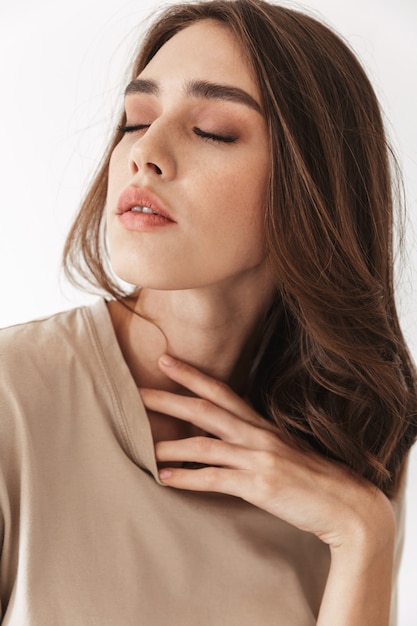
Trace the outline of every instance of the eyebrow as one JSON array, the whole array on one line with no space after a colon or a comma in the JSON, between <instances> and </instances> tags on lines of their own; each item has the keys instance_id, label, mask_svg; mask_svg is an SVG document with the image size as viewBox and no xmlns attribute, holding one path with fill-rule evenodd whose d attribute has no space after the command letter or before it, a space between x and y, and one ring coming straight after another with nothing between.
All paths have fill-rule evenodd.
<instances>
[{"instance_id":1,"label":"eyebrow","mask_svg":"<svg viewBox=\"0 0 417 626\"><path fill-rule=\"evenodd\" d=\"M245 91L237 87L219 84L206 81L189 81L185 86L185 94L192 97L201 98L212 100L220 100L234 102L245 105L259 113L262 114L262 109L258 102L249 94ZM153 95L157 96L160 92L159 84L155 81L147 79L135 79L126 87L125 96L139 93Z\"/></svg>"}]
</instances>

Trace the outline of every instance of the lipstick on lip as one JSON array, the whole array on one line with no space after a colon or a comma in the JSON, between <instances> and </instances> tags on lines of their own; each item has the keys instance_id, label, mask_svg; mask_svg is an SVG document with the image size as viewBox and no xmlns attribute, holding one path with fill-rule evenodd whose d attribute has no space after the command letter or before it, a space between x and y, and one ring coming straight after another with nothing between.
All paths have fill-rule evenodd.
<instances>
[{"instance_id":1,"label":"lipstick on lip","mask_svg":"<svg viewBox=\"0 0 417 626\"><path fill-rule=\"evenodd\" d=\"M176 222L171 216L159 198L153 193L147 189L130 186L123 191L118 200L116 212L120 222L123 226L129 230L136 230L140 231L149 230L155 227L166 226L176 224ZM140 208L146 208L145 212L141 211Z\"/></svg>"}]
</instances>

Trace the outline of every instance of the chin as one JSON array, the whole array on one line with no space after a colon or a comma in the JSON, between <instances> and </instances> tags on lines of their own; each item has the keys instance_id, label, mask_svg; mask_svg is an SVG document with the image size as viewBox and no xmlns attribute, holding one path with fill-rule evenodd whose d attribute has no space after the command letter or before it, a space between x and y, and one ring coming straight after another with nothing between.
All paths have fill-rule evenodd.
<instances>
[{"instance_id":1,"label":"chin","mask_svg":"<svg viewBox=\"0 0 417 626\"><path fill-rule=\"evenodd\" d=\"M191 275L183 269L175 272L171 264L169 271L164 267L159 270L153 266L152 268L142 267L139 271L137 265L135 269L129 268L120 268L116 264L112 265L112 269L117 278L125 283L128 287L149 289L165 291L177 291L206 288L224 282L224 276L219 281L208 277Z\"/></svg>"},{"instance_id":2,"label":"chin","mask_svg":"<svg viewBox=\"0 0 417 626\"><path fill-rule=\"evenodd\" d=\"M204 289L216 286L228 289L237 281L244 279L245 275L249 278L252 271L260 265L253 266L248 263L247 267L228 267L227 262L214 262L209 265L192 255L186 260L184 256L179 258L174 254L138 254L136 249L132 254L126 254L126 249L124 254L112 254L111 259L111 264L114 274L122 281L138 288L142 288L165 291L175 291Z\"/></svg>"},{"instance_id":3,"label":"chin","mask_svg":"<svg viewBox=\"0 0 417 626\"><path fill-rule=\"evenodd\" d=\"M135 269L130 268L120 267L116 264L112 264L112 270L116 277L129 288L135 289L140 288L144 288L158 290L177 290L188 289L193 287L184 275L180 277L174 277L171 272L166 272L166 269L159 271L154 267L151 269L143 267L139 270L137 264Z\"/></svg>"}]
</instances>

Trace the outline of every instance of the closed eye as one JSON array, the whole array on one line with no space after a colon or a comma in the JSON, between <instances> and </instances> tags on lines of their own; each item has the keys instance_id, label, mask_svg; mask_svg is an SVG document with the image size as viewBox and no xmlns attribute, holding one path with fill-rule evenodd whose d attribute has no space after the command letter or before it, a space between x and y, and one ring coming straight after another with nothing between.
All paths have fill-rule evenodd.
<instances>
[{"instance_id":1,"label":"closed eye","mask_svg":"<svg viewBox=\"0 0 417 626\"><path fill-rule=\"evenodd\" d=\"M198 136L204 139L215 142L230 143L234 143L237 141L236 137L227 135L221 135L204 131L198 127L194 127L193 132ZM149 128L150 124L139 124L135 125L118 125L117 129L120 133L125 134L137 132L141 131L145 129Z\"/></svg>"},{"instance_id":2,"label":"closed eye","mask_svg":"<svg viewBox=\"0 0 417 626\"><path fill-rule=\"evenodd\" d=\"M236 137L224 135L220 135L204 131L197 127L193 127L193 131L196 135L205 139L210 140L215 142L232 143L236 143Z\"/></svg>"},{"instance_id":3,"label":"closed eye","mask_svg":"<svg viewBox=\"0 0 417 626\"><path fill-rule=\"evenodd\" d=\"M151 125L147 124L139 124L135 125L129 125L121 126L123 125L118 125L117 130L122 133L125 134L143 130L149 127Z\"/></svg>"}]
</instances>

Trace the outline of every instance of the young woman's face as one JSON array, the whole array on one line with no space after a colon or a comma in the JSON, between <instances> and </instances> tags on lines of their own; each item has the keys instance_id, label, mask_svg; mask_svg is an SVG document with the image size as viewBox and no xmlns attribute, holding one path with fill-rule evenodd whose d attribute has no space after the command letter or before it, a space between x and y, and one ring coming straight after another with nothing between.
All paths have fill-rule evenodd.
<instances>
[{"instance_id":1,"label":"young woman's face","mask_svg":"<svg viewBox=\"0 0 417 626\"><path fill-rule=\"evenodd\" d=\"M179 32L162 47L135 81L127 87L125 104L127 120L123 138L113 151L110 165L107 204L107 229L112 266L117 275L130 283L156 289L182 289L203 287L228 281L249 280L255 285L264 284L268 272L265 258L263 216L270 166L267 128L262 114L258 87L235 38L227 28L209 19L195 23Z\"/></svg>"}]
</instances>

